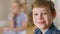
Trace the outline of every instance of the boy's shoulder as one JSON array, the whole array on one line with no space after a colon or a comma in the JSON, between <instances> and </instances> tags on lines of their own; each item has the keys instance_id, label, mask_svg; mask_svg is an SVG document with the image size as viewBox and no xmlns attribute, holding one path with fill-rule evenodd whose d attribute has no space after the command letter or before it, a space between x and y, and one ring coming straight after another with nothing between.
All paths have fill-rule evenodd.
<instances>
[{"instance_id":1,"label":"boy's shoulder","mask_svg":"<svg viewBox=\"0 0 60 34\"><path fill-rule=\"evenodd\" d=\"M58 28L55 32L55 34L60 34L60 30Z\"/></svg>"},{"instance_id":2,"label":"boy's shoulder","mask_svg":"<svg viewBox=\"0 0 60 34\"><path fill-rule=\"evenodd\" d=\"M49 34L52 32L52 34L60 34L60 30L58 29L54 29L56 30L51 30L51 32ZM38 27L35 31L35 34L41 34L41 32L39 28ZM47 31L47 33L48 33L48 32Z\"/></svg>"}]
</instances>

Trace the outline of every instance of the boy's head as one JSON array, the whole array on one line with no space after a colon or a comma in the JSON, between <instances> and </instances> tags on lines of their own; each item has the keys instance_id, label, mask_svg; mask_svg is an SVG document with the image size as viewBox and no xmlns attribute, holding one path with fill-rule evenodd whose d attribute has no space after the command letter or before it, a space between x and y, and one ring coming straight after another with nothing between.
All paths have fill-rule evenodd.
<instances>
[{"instance_id":1,"label":"boy's head","mask_svg":"<svg viewBox=\"0 0 60 34\"><path fill-rule=\"evenodd\" d=\"M13 13L19 13L21 5L22 4L18 1L20 0L15 0L12 2L11 9Z\"/></svg>"},{"instance_id":2,"label":"boy's head","mask_svg":"<svg viewBox=\"0 0 60 34\"><path fill-rule=\"evenodd\" d=\"M32 8L37 7L37 8L42 7L47 7L48 6L51 11L52 14L55 10L55 7L53 2L52 1L44 0L35 0L32 5Z\"/></svg>"},{"instance_id":3,"label":"boy's head","mask_svg":"<svg viewBox=\"0 0 60 34\"><path fill-rule=\"evenodd\" d=\"M32 5L32 10L33 22L37 27L41 29L45 29L51 26L52 23L54 18L55 18L56 14L54 4L52 1L42 0L35 0Z\"/></svg>"}]
</instances>

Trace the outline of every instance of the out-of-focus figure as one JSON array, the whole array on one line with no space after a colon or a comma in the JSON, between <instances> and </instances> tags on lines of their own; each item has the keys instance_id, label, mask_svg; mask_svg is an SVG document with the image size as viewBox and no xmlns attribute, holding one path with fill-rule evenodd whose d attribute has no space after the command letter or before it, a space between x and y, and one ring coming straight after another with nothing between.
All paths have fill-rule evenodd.
<instances>
[{"instance_id":1,"label":"out-of-focus figure","mask_svg":"<svg viewBox=\"0 0 60 34\"><path fill-rule=\"evenodd\" d=\"M3 34L26 34L27 22L27 15L23 12L21 10L21 5L19 1L17 0L13 2L11 8L11 12L8 18L9 22L9 28L5 27L7 28L4 28L4 30Z\"/></svg>"}]
</instances>

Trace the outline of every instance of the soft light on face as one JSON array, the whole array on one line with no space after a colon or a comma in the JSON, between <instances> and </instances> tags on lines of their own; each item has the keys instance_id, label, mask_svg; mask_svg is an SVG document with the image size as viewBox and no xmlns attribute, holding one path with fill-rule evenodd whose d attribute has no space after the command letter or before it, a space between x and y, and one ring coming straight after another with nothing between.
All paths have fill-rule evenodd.
<instances>
[{"instance_id":1,"label":"soft light on face","mask_svg":"<svg viewBox=\"0 0 60 34\"><path fill-rule=\"evenodd\" d=\"M36 26L41 29L44 29L48 27L52 24L52 20L53 20L51 12L49 8L47 7L38 7L40 8L35 7L34 9L33 7L33 21Z\"/></svg>"},{"instance_id":2,"label":"soft light on face","mask_svg":"<svg viewBox=\"0 0 60 34\"><path fill-rule=\"evenodd\" d=\"M19 13L20 9L20 8L17 3L12 3L11 9L13 13Z\"/></svg>"}]
</instances>

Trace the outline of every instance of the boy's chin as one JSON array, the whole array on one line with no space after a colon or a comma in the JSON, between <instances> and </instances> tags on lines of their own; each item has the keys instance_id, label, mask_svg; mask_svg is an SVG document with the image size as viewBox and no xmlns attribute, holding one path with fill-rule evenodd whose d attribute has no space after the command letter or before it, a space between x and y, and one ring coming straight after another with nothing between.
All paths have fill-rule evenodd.
<instances>
[{"instance_id":1,"label":"boy's chin","mask_svg":"<svg viewBox=\"0 0 60 34\"><path fill-rule=\"evenodd\" d=\"M38 28L41 29L45 29L45 25L39 25Z\"/></svg>"}]
</instances>

